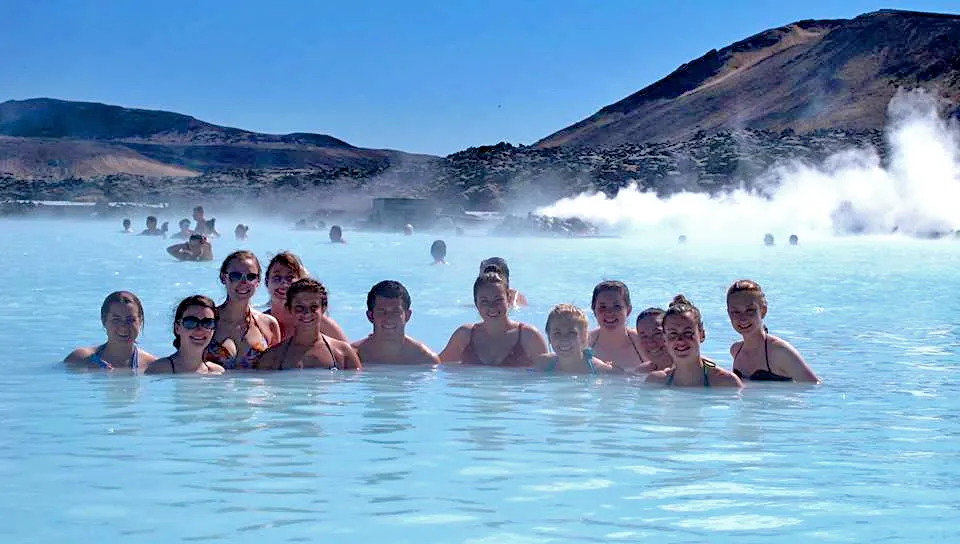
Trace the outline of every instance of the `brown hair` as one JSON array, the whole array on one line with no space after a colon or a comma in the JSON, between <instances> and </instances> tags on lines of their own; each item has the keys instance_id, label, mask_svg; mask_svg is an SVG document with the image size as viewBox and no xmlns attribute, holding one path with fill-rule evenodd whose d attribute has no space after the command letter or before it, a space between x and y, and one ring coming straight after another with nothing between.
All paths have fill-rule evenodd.
<instances>
[{"instance_id":1,"label":"brown hair","mask_svg":"<svg viewBox=\"0 0 960 544\"><path fill-rule=\"evenodd\" d=\"M238 260L249 259L255 262L258 275L262 273L261 265L258 259L254 253L248 250L238 250L229 254L224 260L220 268L220 275L222 276L227 274L227 270L231 262Z\"/></svg>"},{"instance_id":2,"label":"brown hair","mask_svg":"<svg viewBox=\"0 0 960 544\"><path fill-rule=\"evenodd\" d=\"M328 292L322 283L312 278L303 278L293 283L287 291L286 300L285 304L288 310L292 310L292 303L296 295L303 293L310 293L320 295L322 308L325 312L328 306Z\"/></svg>"},{"instance_id":3,"label":"brown hair","mask_svg":"<svg viewBox=\"0 0 960 544\"><path fill-rule=\"evenodd\" d=\"M201 295L193 295L182 300L178 305L175 311L174 318L174 335L173 346L179 350L180 346L180 340L176 333L176 324L182 319L185 312L189 307L200 307L212 309L215 321L219 321L219 311L217 306L213 300L208 297Z\"/></svg>"},{"instance_id":4,"label":"brown hair","mask_svg":"<svg viewBox=\"0 0 960 544\"><path fill-rule=\"evenodd\" d=\"M678 294L674 298L664 314L664 326L666 323L667 318L674 315L681 316L687 313L692 313L698 329L702 335L705 335L701 312L693 303L682 294Z\"/></svg>"},{"instance_id":5,"label":"brown hair","mask_svg":"<svg viewBox=\"0 0 960 544\"><path fill-rule=\"evenodd\" d=\"M638 313L636 321L639 327L639 323L644 319L648 317L660 317L662 322L663 317L665 317L666 311L658 307L650 307Z\"/></svg>"},{"instance_id":6,"label":"brown hair","mask_svg":"<svg viewBox=\"0 0 960 544\"><path fill-rule=\"evenodd\" d=\"M548 315L545 327L549 339L551 325L555 320L562 319L569 319L575 322L581 332L585 333L588 326L588 319L584 311L578 307L571 304L557 304Z\"/></svg>"},{"instance_id":7,"label":"brown hair","mask_svg":"<svg viewBox=\"0 0 960 544\"><path fill-rule=\"evenodd\" d=\"M760 285L755 281L747 279L736 280L728 289L727 294L728 299L732 295L741 292L747 292L755 294L759 297L762 306L766 306L766 302L765 295Z\"/></svg>"},{"instance_id":8,"label":"brown hair","mask_svg":"<svg viewBox=\"0 0 960 544\"><path fill-rule=\"evenodd\" d=\"M596 307L597 299L600 293L610 291L618 292L623 298L627 306L632 306L628 287L623 282L614 280L608 280L598 283L594 288L591 301L591 309L595 311Z\"/></svg>"},{"instance_id":9,"label":"brown hair","mask_svg":"<svg viewBox=\"0 0 960 544\"><path fill-rule=\"evenodd\" d=\"M487 285L502 285L507 294L509 291L509 280L504 276L495 272L485 272L478 276L474 282L473 291L474 301L476 302L478 292L481 287Z\"/></svg>"},{"instance_id":10,"label":"brown hair","mask_svg":"<svg viewBox=\"0 0 960 544\"><path fill-rule=\"evenodd\" d=\"M287 251L282 251L274 256L270 261L264 275L264 283L267 284L271 269L276 265L282 265L294 271L299 278L304 278L309 276L309 272L299 257L294 253Z\"/></svg>"},{"instance_id":11,"label":"brown hair","mask_svg":"<svg viewBox=\"0 0 960 544\"><path fill-rule=\"evenodd\" d=\"M142 327L144 320L144 311L142 303L138 297L131 292L125 291L116 291L109 294L104 300L101 306L101 323L106 324L107 317L111 305L115 303L127 305L131 304L135 306Z\"/></svg>"}]
</instances>

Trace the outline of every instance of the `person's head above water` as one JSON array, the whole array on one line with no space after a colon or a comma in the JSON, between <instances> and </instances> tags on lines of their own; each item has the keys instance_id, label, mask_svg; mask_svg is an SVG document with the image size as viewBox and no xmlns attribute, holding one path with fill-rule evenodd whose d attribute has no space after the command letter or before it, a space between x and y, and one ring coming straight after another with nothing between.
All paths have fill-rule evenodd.
<instances>
[{"instance_id":1,"label":"person's head above water","mask_svg":"<svg viewBox=\"0 0 960 544\"><path fill-rule=\"evenodd\" d=\"M504 276L494 272L486 272L479 275L474 282L473 290L475 305L484 320L506 318L509 310L509 282Z\"/></svg>"},{"instance_id":2,"label":"person's head above water","mask_svg":"<svg viewBox=\"0 0 960 544\"><path fill-rule=\"evenodd\" d=\"M435 262L444 262L447 252L447 248L445 242L442 240L435 240L432 244L430 249L430 253L433 258Z\"/></svg>"},{"instance_id":3,"label":"person's head above water","mask_svg":"<svg viewBox=\"0 0 960 544\"><path fill-rule=\"evenodd\" d=\"M679 235L678 238L678 243L680 244L684 244L686 243L688 239L686 235Z\"/></svg>"},{"instance_id":4,"label":"person's head above water","mask_svg":"<svg viewBox=\"0 0 960 544\"><path fill-rule=\"evenodd\" d=\"M627 326L627 318L632 311L630 295L628 287L622 282L614 280L607 280L596 285L592 295L591 306L600 327L607 329L620 329Z\"/></svg>"},{"instance_id":5,"label":"person's head above water","mask_svg":"<svg viewBox=\"0 0 960 544\"><path fill-rule=\"evenodd\" d=\"M201 295L193 295L182 300L178 305L175 311L173 326L174 339L172 344L178 351L183 343L182 338L194 344L200 349L205 349L213 337L219 315L219 311L214 301L208 297Z\"/></svg>"},{"instance_id":6,"label":"person's head above water","mask_svg":"<svg viewBox=\"0 0 960 544\"><path fill-rule=\"evenodd\" d=\"M332 242L338 242L342 241L342 228L338 225L333 225L330 229L329 233L329 237Z\"/></svg>"},{"instance_id":7,"label":"person's head above water","mask_svg":"<svg viewBox=\"0 0 960 544\"><path fill-rule=\"evenodd\" d=\"M328 307L328 292L322 283L312 278L303 278L293 283L288 290L285 303L287 309L294 314L299 323L308 321L312 324L319 326L319 322Z\"/></svg>"},{"instance_id":8,"label":"person's head above water","mask_svg":"<svg viewBox=\"0 0 960 544\"><path fill-rule=\"evenodd\" d=\"M158 221L157 217L153 216L148 216L146 219L145 223L147 228L151 230L155 229L157 226Z\"/></svg>"},{"instance_id":9,"label":"person's head above water","mask_svg":"<svg viewBox=\"0 0 960 544\"><path fill-rule=\"evenodd\" d=\"M773 235L769 233L766 233L764 237L764 244L767 246L773 246L775 243L775 239Z\"/></svg>"},{"instance_id":10,"label":"person's head above water","mask_svg":"<svg viewBox=\"0 0 960 544\"><path fill-rule=\"evenodd\" d=\"M644 361L651 361L663 355L665 348L665 340L663 326L663 319L666 313L662 308L650 307L638 313L636 321L636 329L639 341L641 354Z\"/></svg>"},{"instance_id":11,"label":"person's head above water","mask_svg":"<svg viewBox=\"0 0 960 544\"><path fill-rule=\"evenodd\" d=\"M755 281L747 279L742 279L735 282L728 288L726 297L727 305L727 311L731 324L738 333L746 335L760 330L767 331L763 322L768 310L766 298L761 286Z\"/></svg>"},{"instance_id":12,"label":"person's head above water","mask_svg":"<svg viewBox=\"0 0 960 544\"><path fill-rule=\"evenodd\" d=\"M262 270L259 260L253 252L246 250L238 250L228 255L224 260L220 268L220 282L227 287L227 299L248 300L254 296L260 279Z\"/></svg>"},{"instance_id":13,"label":"person's head above water","mask_svg":"<svg viewBox=\"0 0 960 544\"><path fill-rule=\"evenodd\" d=\"M122 222L122 225L125 230L130 230L131 226L132 226L132 222L129 218L125 218Z\"/></svg>"},{"instance_id":14,"label":"person's head above water","mask_svg":"<svg viewBox=\"0 0 960 544\"><path fill-rule=\"evenodd\" d=\"M663 322L667 349L674 360L700 356L700 344L706 339L700 310L682 294L678 294L672 301L664 315Z\"/></svg>"},{"instance_id":15,"label":"person's head above water","mask_svg":"<svg viewBox=\"0 0 960 544\"><path fill-rule=\"evenodd\" d=\"M798 236L795 234L791 234L789 238L789 244L792 245L798 245Z\"/></svg>"},{"instance_id":16,"label":"person's head above water","mask_svg":"<svg viewBox=\"0 0 960 544\"><path fill-rule=\"evenodd\" d=\"M193 218L198 221L203 219L204 217L204 210L202 206L196 206L193 210Z\"/></svg>"},{"instance_id":17,"label":"person's head above water","mask_svg":"<svg viewBox=\"0 0 960 544\"><path fill-rule=\"evenodd\" d=\"M144 311L142 303L136 295L128 291L116 291L109 294L104 300L100 308L101 321L107 333L108 341L131 343L135 342L144 324Z\"/></svg>"},{"instance_id":18,"label":"person's head above water","mask_svg":"<svg viewBox=\"0 0 960 544\"><path fill-rule=\"evenodd\" d=\"M264 279L265 285L270 292L271 296L285 302L287 292L290 286L298 280L309 276L309 272L299 257L293 253L286 250L275 255L269 262Z\"/></svg>"},{"instance_id":19,"label":"person's head above water","mask_svg":"<svg viewBox=\"0 0 960 544\"><path fill-rule=\"evenodd\" d=\"M413 235L414 233L414 228L412 224L406 224L403 229L404 234L408 236Z\"/></svg>"},{"instance_id":20,"label":"person's head above water","mask_svg":"<svg viewBox=\"0 0 960 544\"><path fill-rule=\"evenodd\" d=\"M509 268L505 259L498 257L490 257L480 262L480 273L482 274L490 272L496 273L504 277L505 280L509 281L510 275Z\"/></svg>"},{"instance_id":21,"label":"person's head above water","mask_svg":"<svg viewBox=\"0 0 960 544\"><path fill-rule=\"evenodd\" d=\"M178 224L181 231L185 231L190 229L189 228L191 224L190 220L186 218L184 218L180 220Z\"/></svg>"},{"instance_id":22,"label":"person's head above water","mask_svg":"<svg viewBox=\"0 0 960 544\"><path fill-rule=\"evenodd\" d=\"M412 315L411 306L411 298L407 289L400 282L392 280L384 280L374 285L367 294L367 318L373 324L375 333L396 331L402 333L406 324Z\"/></svg>"},{"instance_id":23,"label":"person's head above water","mask_svg":"<svg viewBox=\"0 0 960 544\"><path fill-rule=\"evenodd\" d=\"M584 311L572 304L559 304L552 309L547 318L545 328L548 340L555 353L562 355L579 356L587 343L588 320Z\"/></svg>"}]
</instances>

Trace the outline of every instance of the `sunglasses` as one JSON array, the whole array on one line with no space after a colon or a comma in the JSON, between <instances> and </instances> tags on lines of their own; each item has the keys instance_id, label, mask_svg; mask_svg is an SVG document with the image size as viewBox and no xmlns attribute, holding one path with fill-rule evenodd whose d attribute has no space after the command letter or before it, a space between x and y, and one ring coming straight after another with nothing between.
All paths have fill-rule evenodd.
<instances>
[{"instance_id":1,"label":"sunglasses","mask_svg":"<svg viewBox=\"0 0 960 544\"><path fill-rule=\"evenodd\" d=\"M216 320L213 318L199 318L191 316L187 316L180 320L180 324L187 330L193 330L199 327L210 330L214 330L216 326Z\"/></svg>"},{"instance_id":2,"label":"sunglasses","mask_svg":"<svg viewBox=\"0 0 960 544\"><path fill-rule=\"evenodd\" d=\"M245 280L249 282L256 282L259 278L259 274L251 272L247 273L235 272L231 272L227 274L228 279L232 282L238 282L242 280Z\"/></svg>"}]
</instances>

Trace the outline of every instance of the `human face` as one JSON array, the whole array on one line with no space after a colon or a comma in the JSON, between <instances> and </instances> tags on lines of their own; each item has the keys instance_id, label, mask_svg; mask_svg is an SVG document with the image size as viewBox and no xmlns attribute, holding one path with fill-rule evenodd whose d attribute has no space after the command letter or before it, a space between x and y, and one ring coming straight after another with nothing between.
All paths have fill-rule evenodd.
<instances>
[{"instance_id":1,"label":"human face","mask_svg":"<svg viewBox=\"0 0 960 544\"><path fill-rule=\"evenodd\" d=\"M291 310L298 328L301 327L313 328L318 326L326 309L323 305L322 296L317 293L302 292L295 295L292 301Z\"/></svg>"},{"instance_id":2,"label":"human face","mask_svg":"<svg viewBox=\"0 0 960 544\"><path fill-rule=\"evenodd\" d=\"M221 280L227 288L228 297L231 298L246 300L252 298L256 292L260 276L256 263L251 259L234 259L228 266L225 274L221 275Z\"/></svg>"},{"instance_id":3,"label":"human face","mask_svg":"<svg viewBox=\"0 0 960 544\"><path fill-rule=\"evenodd\" d=\"M601 328L609 330L616 330L625 328L626 320L632 309L625 301L621 293L616 290L609 290L598 293L594 310L595 316Z\"/></svg>"},{"instance_id":4,"label":"human face","mask_svg":"<svg viewBox=\"0 0 960 544\"><path fill-rule=\"evenodd\" d=\"M583 350L583 347L586 342L586 331L581 324L574 320L569 318L557 318L552 320L549 328L547 332L550 343L553 350L558 356L565 357L579 357Z\"/></svg>"},{"instance_id":5,"label":"human face","mask_svg":"<svg viewBox=\"0 0 960 544\"><path fill-rule=\"evenodd\" d=\"M174 331L180 341L181 348L187 346L191 346L199 350L206 349L213 337L215 332L215 321L213 329L203 325L208 325L215 317L214 311L210 308L202 306L189 306L184 311L180 319L175 324ZM190 330L184 323L190 324L199 321L195 327Z\"/></svg>"},{"instance_id":6,"label":"human face","mask_svg":"<svg viewBox=\"0 0 960 544\"><path fill-rule=\"evenodd\" d=\"M193 218L198 221L202 219L204 215L203 210L198 208L193 210Z\"/></svg>"},{"instance_id":7,"label":"human face","mask_svg":"<svg viewBox=\"0 0 960 544\"><path fill-rule=\"evenodd\" d=\"M664 320L664 325L667 349L674 360L686 360L700 357L700 344L702 337L695 317L691 311L680 315L672 315Z\"/></svg>"},{"instance_id":8,"label":"human face","mask_svg":"<svg viewBox=\"0 0 960 544\"><path fill-rule=\"evenodd\" d=\"M302 278L292 269L282 264L276 264L269 269L267 279L267 287L270 293L271 298L285 301L287 292L292 283Z\"/></svg>"},{"instance_id":9,"label":"human face","mask_svg":"<svg viewBox=\"0 0 960 544\"><path fill-rule=\"evenodd\" d=\"M727 300L727 308L728 316L733 327L738 333L745 336L757 331L762 330L762 321L765 314L765 308L763 308L760 298L756 293L742 291L731 294Z\"/></svg>"},{"instance_id":10,"label":"human face","mask_svg":"<svg viewBox=\"0 0 960 544\"><path fill-rule=\"evenodd\" d=\"M501 319L506 319L508 311L508 298L505 285L499 284L486 284L478 287L475 303L481 317L484 321Z\"/></svg>"},{"instance_id":11,"label":"human face","mask_svg":"<svg viewBox=\"0 0 960 544\"><path fill-rule=\"evenodd\" d=\"M379 296L375 296L374 305L374 309L367 312L368 318L374 326L374 331L380 333L394 334L400 336L405 335L405 325L411 317L412 313L409 309L404 308L402 299L398 298L388 298Z\"/></svg>"},{"instance_id":12,"label":"human face","mask_svg":"<svg viewBox=\"0 0 960 544\"><path fill-rule=\"evenodd\" d=\"M645 317L637 322L637 332L640 343L639 347L645 361L651 361L661 356L666 348L666 343L663 326L663 315L650 315Z\"/></svg>"},{"instance_id":13,"label":"human face","mask_svg":"<svg viewBox=\"0 0 960 544\"><path fill-rule=\"evenodd\" d=\"M135 342L139 335L140 330L142 326L142 319L137 309L136 305L116 302L110 305L106 319L103 323L107 333L108 341L131 344Z\"/></svg>"}]
</instances>

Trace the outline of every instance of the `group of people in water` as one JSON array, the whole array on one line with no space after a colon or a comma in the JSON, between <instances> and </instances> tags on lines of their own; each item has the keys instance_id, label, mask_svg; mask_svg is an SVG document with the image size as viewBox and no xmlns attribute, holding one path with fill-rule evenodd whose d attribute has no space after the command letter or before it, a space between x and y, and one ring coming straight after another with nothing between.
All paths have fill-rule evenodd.
<instances>
[{"instance_id":1,"label":"group of people in water","mask_svg":"<svg viewBox=\"0 0 960 544\"><path fill-rule=\"evenodd\" d=\"M108 336L104 344L76 349L65 359L69 363L109 369L127 368L148 374L216 374L240 370L264 371L314 368L352 370L375 364L461 364L519 368L558 373L629 373L646 375L646 382L677 386L742 387L744 380L818 383L818 378L791 343L769 333L763 321L769 307L759 283L740 279L727 289L727 311L732 326L743 338L731 346L732 370L728 371L700 353L705 332L700 310L683 295L677 295L666 309L648 308L638 313L635 322L628 322L633 310L628 286L621 281L603 281L594 287L590 306L599 326L589 331L587 313L574 305L560 303L548 314L543 335L534 325L512 320L510 310L527 304L526 297L510 286L510 270L505 260L496 256L482 261L473 285L473 299L480 321L459 326L439 353L407 335L405 328L412 315L411 295L403 284L390 280L378 282L368 292L366 317L373 326L370 335L351 343L338 323L328 313L328 294L324 285L312 277L298 256L287 251L276 254L264 269L254 253L241 249L224 258L218 277L226 289L226 299L220 304L201 294L184 298L177 306L172 325L174 353L158 359L136 343L145 319L142 303L134 293L123 291L108 294L101 307L101 320ZM269 307L262 312L251 304L261 281L270 293ZM447 245L439 239L430 247L436 264L443 264ZM205 225L201 213L197 225Z\"/></svg>"}]
</instances>

